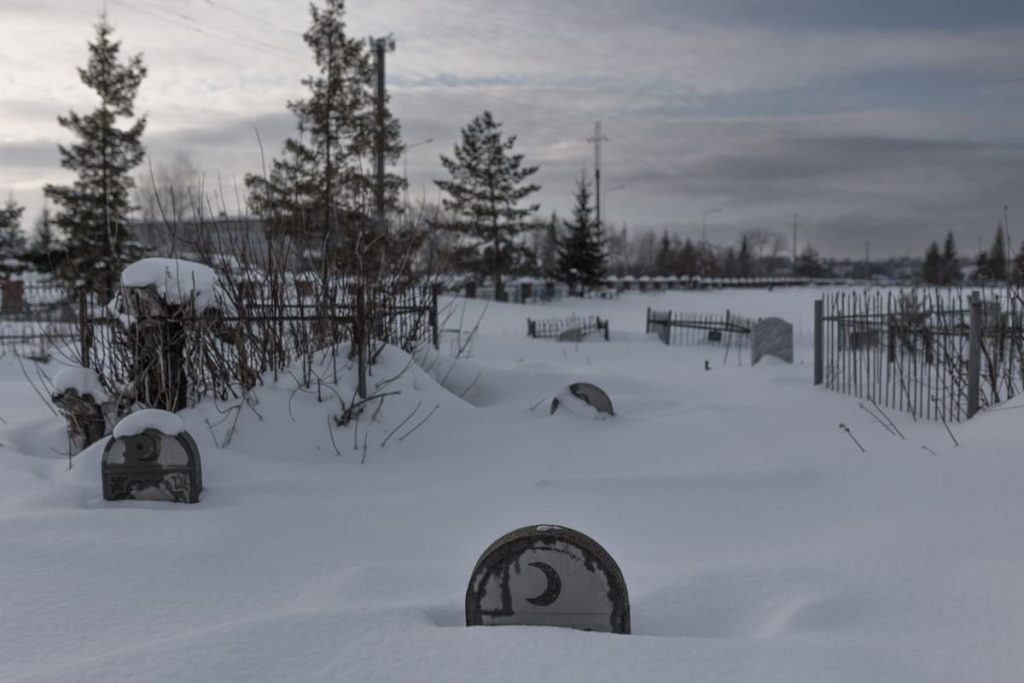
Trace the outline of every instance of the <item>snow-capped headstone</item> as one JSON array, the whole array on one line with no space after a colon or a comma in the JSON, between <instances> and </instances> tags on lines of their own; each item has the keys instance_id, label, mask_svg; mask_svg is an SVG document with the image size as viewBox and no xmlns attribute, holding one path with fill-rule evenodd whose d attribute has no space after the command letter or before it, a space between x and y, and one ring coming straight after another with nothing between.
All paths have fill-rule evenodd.
<instances>
[{"instance_id":1,"label":"snow-capped headstone","mask_svg":"<svg viewBox=\"0 0 1024 683\"><path fill-rule=\"evenodd\" d=\"M630 633L630 612L627 588L620 569L612 558L596 541L581 533L568 528L551 525L537 525L523 528L505 535L485 550L473 570L467 591L465 608L467 626L488 625L529 625L552 626L626 634Z\"/></svg>"},{"instance_id":2,"label":"snow-capped headstone","mask_svg":"<svg viewBox=\"0 0 1024 683\"><path fill-rule=\"evenodd\" d=\"M171 413L158 410L143 410L125 417L114 429L114 433L104 451L102 462L103 496L107 500L145 500L190 503L198 502L202 487L201 463L198 448L179 417Z\"/></svg>"},{"instance_id":3,"label":"snow-capped headstone","mask_svg":"<svg viewBox=\"0 0 1024 683\"><path fill-rule=\"evenodd\" d=\"M752 365L757 364L760 359L766 355L772 355L789 363L793 363L793 327L791 323L776 317L771 317L760 320L753 326L751 336L751 343Z\"/></svg>"},{"instance_id":4,"label":"snow-capped headstone","mask_svg":"<svg viewBox=\"0 0 1024 683\"><path fill-rule=\"evenodd\" d=\"M54 377L51 398L64 417L67 423L67 430L71 452L75 455L86 447L102 438L106 431L106 420L103 413L102 404L109 402L109 397L103 388L95 371L81 367L66 367L57 372Z\"/></svg>"},{"instance_id":5,"label":"snow-capped headstone","mask_svg":"<svg viewBox=\"0 0 1024 683\"><path fill-rule=\"evenodd\" d=\"M602 389L591 383L574 383L559 391L554 397L551 404L550 414L554 414L560 407L564 407L574 414L584 417L601 418L614 415L612 404L609 397Z\"/></svg>"}]
</instances>

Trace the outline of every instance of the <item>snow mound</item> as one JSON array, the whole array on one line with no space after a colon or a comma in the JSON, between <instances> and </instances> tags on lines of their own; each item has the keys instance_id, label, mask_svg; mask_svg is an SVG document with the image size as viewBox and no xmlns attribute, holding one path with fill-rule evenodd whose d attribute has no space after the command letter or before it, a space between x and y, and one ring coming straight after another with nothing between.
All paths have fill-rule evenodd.
<instances>
[{"instance_id":1,"label":"snow mound","mask_svg":"<svg viewBox=\"0 0 1024 683\"><path fill-rule=\"evenodd\" d=\"M442 387L418 366L408 354L395 347L385 347L369 370L367 388L370 399L362 403L358 396L355 360L348 357L349 345L343 344L316 354L313 364L313 379L305 383L302 366L297 365L275 376L268 372L248 395L227 401L209 399L180 414L193 437L209 446L257 454L261 457L322 460L327 455L362 461L365 447L367 460L371 461L384 450L395 451L411 445L417 452L424 441L449 440L452 431L473 407Z\"/></svg>"},{"instance_id":2,"label":"snow mound","mask_svg":"<svg viewBox=\"0 0 1024 683\"><path fill-rule=\"evenodd\" d=\"M200 312L215 308L223 308L227 299L219 284L216 272L208 266L199 263L178 259L153 257L140 260L127 266L121 275L122 286L139 288L153 285L164 301L172 305L179 305L192 301Z\"/></svg>"},{"instance_id":3,"label":"snow mound","mask_svg":"<svg viewBox=\"0 0 1024 683\"><path fill-rule=\"evenodd\" d=\"M53 395L55 396L66 393L73 388L79 396L91 395L97 403L104 403L108 401L109 397L103 388L96 372L92 369L74 366L64 368L57 372L53 379Z\"/></svg>"},{"instance_id":4,"label":"snow mound","mask_svg":"<svg viewBox=\"0 0 1024 683\"><path fill-rule=\"evenodd\" d=\"M163 434L174 436L178 435L187 430L184 421L176 415L166 411L154 409L145 409L140 411L130 414L117 423L113 431L114 438L123 438L141 434L148 429L153 429Z\"/></svg>"}]
</instances>

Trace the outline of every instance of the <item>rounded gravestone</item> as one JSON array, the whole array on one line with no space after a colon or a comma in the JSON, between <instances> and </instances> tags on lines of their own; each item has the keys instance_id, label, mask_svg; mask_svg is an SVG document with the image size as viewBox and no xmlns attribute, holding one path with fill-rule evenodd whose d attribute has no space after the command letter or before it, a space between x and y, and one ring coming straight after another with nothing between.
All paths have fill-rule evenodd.
<instances>
[{"instance_id":1,"label":"rounded gravestone","mask_svg":"<svg viewBox=\"0 0 1024 683\"><path fill-rule=\"evenodd\" d=\"M184 427L184 422L173 413L157 410L143 410L128 416L119 422L105 448L102 459L103 494L106 500L143 500L188 503L197 503L202 489L201 461L197 445Z\"/></svg>"},{"instance_id":2,"label":"rounded gravestone","mask_svg":"<svg viewBox=\"0 0 1024 683\"><path fill-rule=\"evenodd\" d=\"M571 407L573 400L581 402L592 409L601 415L615 416L611 401L606 392L594 384L582 382L572 384L561 391L553 398L549 414L553 414L563 403ZM569 409L573 413L582 414L577 410Z\"/></svg>"},{"instance_id":3,"label":"rounded gravestone","mask_svg":"<svg viewBox=\"0 0 1024 683\"><path fill-rule=\"evenodd\" d=\"M522 528L507 534L484 551L473 571L466 594L466 626L487 625L530 625L553 626L626 634L630 633L630 614L627 588L620 569L612 558L596 541L581 533L561 526L540 525Z\"/></svg>"}]
</instances>

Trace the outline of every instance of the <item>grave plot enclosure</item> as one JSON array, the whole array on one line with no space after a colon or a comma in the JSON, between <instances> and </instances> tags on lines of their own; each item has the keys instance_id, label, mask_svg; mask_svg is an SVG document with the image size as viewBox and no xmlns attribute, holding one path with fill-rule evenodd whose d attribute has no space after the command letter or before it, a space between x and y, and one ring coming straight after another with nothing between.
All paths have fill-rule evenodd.
<instances>
[{"instance_id":1,"label":"grave plot enclosure","mask_svg":"<svg viewBox=\"0 0 1024 683\"><path fill-rule=\"evenodd\" d=\"M1024 309L1018 293L1011 289L969 292L961 290L917 290L893 292L845 292L830 294L815 303L815 384L910 414L915 418L957 421L968 419L978 411L1019 395L1024 387Z\"/></svg>"},{"instance_id":2,"label":"grave plot enclosure","mask_svg":"<svg viewBox=\"0 0 1024 683\"><path fill-rule=\"evenodd\" d=\"M647 308L646 333L656 333L665 345L712 345L736 348L744 348L750 345L750 336L754 321L727 311L723 314L692 314L669 311L656 311Z\"/></svg>"},{"instance_id":3,"label":"grave plot enclosure","mask_svg":"<svg viewBox=\"0 0 1024 683\"><path fill-rule=\"evenodd\" d=\"M595 316L585 317L570 316L565 318L553 318L541 320L527 319L528 337L539 338L556 339L560 341L580 341L590 334L596 333L602 335L605 341L609 340L609 321Z\"/></svg>"}]
</instances>

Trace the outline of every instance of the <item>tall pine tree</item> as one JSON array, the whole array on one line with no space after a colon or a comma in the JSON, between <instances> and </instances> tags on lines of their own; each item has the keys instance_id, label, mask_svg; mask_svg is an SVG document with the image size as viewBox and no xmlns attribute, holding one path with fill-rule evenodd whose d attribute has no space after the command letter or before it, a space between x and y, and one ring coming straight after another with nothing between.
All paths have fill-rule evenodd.
<instances>
[{"instance_id":1,"label":"tall pine tree","mask_svg":"<svg viewBox=\"0 0 1024 683\"><path fill-rule=\"evenodd\" d=\"M459 235L461 241L460 266L492 279L498 299L504 296L503 280L508 274L522 270L529 259L521 237L528 224L529 217L539 209L539 204L521 204L541 187L527 182L538 170L538 166L524 166L524 156L513 152L516 136L504 137L499 124L488 110L473 119L462 131L462 142L454 148L453 158L441 156L441 162L451 178L434 182L447 195L442 205L454 218L445 227Z\"/></svg>"},{"instance_id":2,"label":"tall pine tree","mask_svg":"<svg viewBox=\"0 0 1024 683\"><path fill-rule=\"evenodd\" d=\"M558 270L561 279L569 285L571 291L584 295L587 289L600 286L605 276L606 267L605 242L594 213L594 208L591 203L590 186L586 179L582 177L576 183L575 202L571 220L563 222L565 236L561 241L559 247Z\"/></svg>"},{"instance_id":3,"label":"tall pine tree","mask_svg":"<svg viewBox=\"0 0 1024 683\"><path fill-rule=\"evenodd\" d=\"M78 70L82 82L94 91L99 98L99 108L84 116L74 112L58 118L60 125L73 133L78 140L73 144L59 147L62 166L77 173L77 178L71 186L46 185L45 195L57 205L56 225L64 235L67 251L61 274L69 283L105 294L112 292L125 265L139 255L140 251L133 239L126 220L131 209L129 197L134 184L130 171L142 161L144 154L141 138L146 124L146 117L140 117L123 128L118 127L118 118L134 118L134 100L146 72L140 55L132 56L125 64L119 61L120 43L111 39L113 29L104 16L97 22L95 42L89 44L90 55L86 68Z\"/></svg>"},{"instance_id":4,"label":"tall pine tree","mask_svg":"<svg viewBox=\"0 0 1024 683\"><path fill-rule=\"evenodd\" d=\"M253 209L286 235L326 245L332 256L352 255L353 247L374 241L358 239L369 227L373 208L375 177L373 160L378 131L382 134L385 162L392 163L401 158L400 125L384 104L383 129L378 124L376 105L376 72L366 40L346 35L344 0L325 0L323 8L310 4L311 25L302 37L313 54L316 72L301 81L308 90L307 98L288 102L288 108L297 118L299 136L286 140L282 157L274 160L267 176L247 175L245 180ZM385 204L388 211L398 208L404 181L399 175L385 174Z\"/></svg>"}]
</instances>

